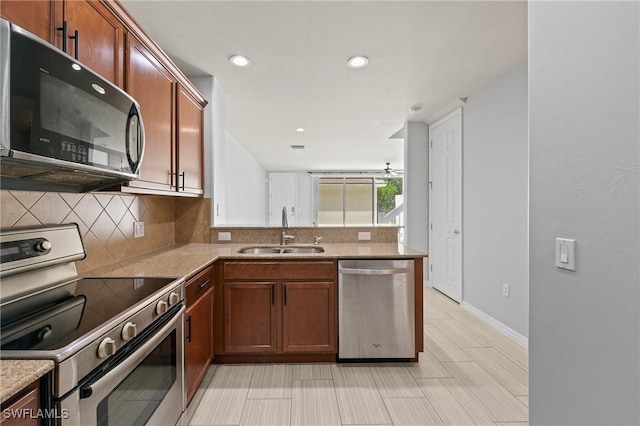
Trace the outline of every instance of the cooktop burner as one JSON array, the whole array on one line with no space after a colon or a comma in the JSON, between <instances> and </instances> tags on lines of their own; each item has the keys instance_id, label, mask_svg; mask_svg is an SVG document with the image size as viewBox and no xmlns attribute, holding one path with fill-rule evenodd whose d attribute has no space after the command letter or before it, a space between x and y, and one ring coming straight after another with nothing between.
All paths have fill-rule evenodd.
<instances>
[{"instance_id":1,"label":"cooktop burner","mask_svg":"<svg viewBox=\"0 0 640 426\"><path fill-rule=\"evenodd\" d=\"M2 327L0 335L0 348L3 352L13 350L57 350L65 347L129 310L133 306L142 302L173 282L175 278L83 278L50 288L35 295L17 300L2 306Z\"/></svg>"}]
</instances>

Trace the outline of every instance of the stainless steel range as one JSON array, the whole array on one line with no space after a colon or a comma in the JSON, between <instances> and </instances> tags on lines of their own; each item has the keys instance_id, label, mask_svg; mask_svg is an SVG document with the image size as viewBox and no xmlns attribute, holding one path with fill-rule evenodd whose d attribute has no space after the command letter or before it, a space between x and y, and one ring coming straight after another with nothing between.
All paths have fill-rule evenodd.
<instances>
[{"instance_id":1,"label":"stainless steel range","mask_svg":"<svg viewBox=\"0 0 640 426\"><path fill-rule=\"evenodd\" d=\"M185 405L183 373L184 280L171 278L128 277L124 278L80 278L73 262L86 257L77 224L24 229L11 229L0 232L1 263L0 268L0 357L4 359L50 359L55 362L50 401L60 425L164 425L180 423Z\"/></svg>"}]
</instances>

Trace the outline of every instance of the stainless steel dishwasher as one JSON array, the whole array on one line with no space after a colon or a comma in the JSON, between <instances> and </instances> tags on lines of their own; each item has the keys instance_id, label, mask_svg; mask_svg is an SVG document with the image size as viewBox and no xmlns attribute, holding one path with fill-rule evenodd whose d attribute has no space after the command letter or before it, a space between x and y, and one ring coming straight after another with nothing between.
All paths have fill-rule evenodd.
<instances>
[{"instance_id":1,"label":"stainless steel dishwasher","mask_svg":"<svg viewBox=\"0 0 640 426\"><path fill-rule=\"evenodd\" d=\"M406 359L415 357L414 272L413 260L379 259L381 260L339 260L339 350L338 355L340 359L390 359L397 358Z\"/></svg>"}]
</instances>

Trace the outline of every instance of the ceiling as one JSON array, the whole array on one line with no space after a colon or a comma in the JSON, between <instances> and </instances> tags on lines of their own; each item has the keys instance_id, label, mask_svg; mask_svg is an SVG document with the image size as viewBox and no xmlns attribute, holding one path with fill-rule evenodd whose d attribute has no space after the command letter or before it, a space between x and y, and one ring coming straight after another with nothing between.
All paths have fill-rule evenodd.
<instances>
[{"instance_id":1,"label":"ceiling","mask_svg":"<svg viewBox=\"0 0 640 426\"><path fill-rule=\"evenodd\" d=\"M225 91L227 130L268 170L375 170L384 168L386 162L401 170L403 162L403 139L389 139L408 121L433 121L458 104L457 98L465 98L527 59L527 3L522 1L472 2L444 1L176 1L124 0L123 4L143 27L189 76L214 75ZM346 66L347 59L355 55L366 55L370 62L365 69L351 69ZM244 54L253 61L248 68L237 68L227 61L234 54ZM305 150L291 150L290 145L306 145ZM410 114L409 109L417 105L423 107L416 113ZM306 129L301 133L295 131L299 127Z\"/></svg>"}]
</instances>

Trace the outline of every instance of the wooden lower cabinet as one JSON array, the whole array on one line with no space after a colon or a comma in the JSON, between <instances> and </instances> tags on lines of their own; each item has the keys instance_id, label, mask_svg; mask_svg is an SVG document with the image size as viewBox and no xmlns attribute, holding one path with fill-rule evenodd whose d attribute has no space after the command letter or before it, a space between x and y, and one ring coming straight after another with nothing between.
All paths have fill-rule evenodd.
<instances>
[{"instance_id":1,"label":"wooden lower cabinet","mask_svg":"<svg viewBox=\"0 0 640 426\"><path fill-rule=\"evenodd\" d=\"M283 352L336 352L336 294L334 282L286 282L282 284L283 292L283 305L282 348Z\"/></svg>"},{"instance_id":2,"label":"wooden lower cabinet","mask_svg":"<svg viewBox=\"0 0 640 426\"><path fill-rule=\"evenodd\" d=\"M40 420L36 415L40 406L39 392L40 392L39 382L34 382L23 391L1 405L3 415L0 416L0 425L5 426L35 426L40 425ZM15 413L15 415L10 414Z\"/></svg>"},{"instance_id":3,"label":"wooden lower cabinet","mask_svg":"<svg viewBox=\"0 0 640 426\"><path fill-rule=\"evenodd\" d=\"M337 349L337 286L335 278L335 262L319 262L229 261L224 264L223 283L224 295L222 304L224 323L223 337L215 344L222 362L284 361L299 362L310 360L309 356L335 357Z\"/></svg>"},{"instance_id":4,"label":"wooden lower cabinet","mask_svg":"<svg viewBox=\"0 0 640 426\"><path fill-rule=\"evenodd\" d=\"M277 350L277 327L275 291L276 287L276 282L259 282L255 283L236 282L224 284L224 310L225 314L224 331L225 352L238 353L271 353Z\"/></svg>"},{"instance_id":5,"label":"wooden lower cabinet","mask_svg":"<svg viewBox=\"0 0 640 426\"><path fill-rule=\"evenodd\" d=\"M185 378L187 397L187 403L191 400L205 376L214 356L213 348L214 328L214 288L212 284L212 268L207 268L188 282L186 287L187 299L187 310L185 316Z\"/></svg>"}]
</instances>

